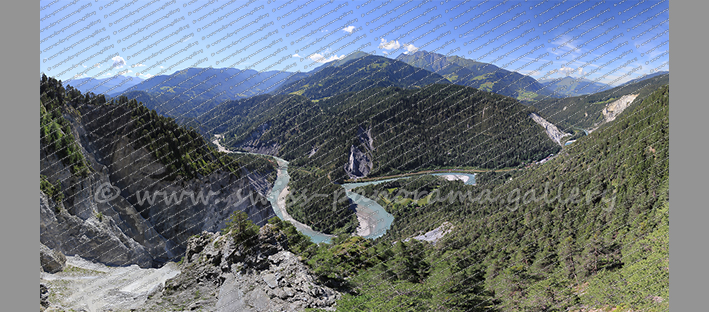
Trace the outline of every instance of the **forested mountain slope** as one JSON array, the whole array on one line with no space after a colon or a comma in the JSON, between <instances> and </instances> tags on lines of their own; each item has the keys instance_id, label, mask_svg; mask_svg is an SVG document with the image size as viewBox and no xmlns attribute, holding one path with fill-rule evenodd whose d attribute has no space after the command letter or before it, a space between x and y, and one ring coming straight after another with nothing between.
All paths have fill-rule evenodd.
<instances>
[{"instance_id":1,"label":"forested mountain slope","mask_svg":"<svg viewBox=\"0 0 709 312\"><path fill-rule=\"evenodd\" d=\"M413 90L405 90L394 87L369 89L355 93L347 93L318 101L312 101L297 95L264 96L241 101L224 103L198 121L207 132L213 134L221 130L226 130L224 146L258 148L262 146L276 146L278 155L298 166L314 166L331 172L331 178L336 181L347 177L345 167L351 154L364 155L372 162L371 171L364 175L373 176L449 166L488 168L513 167L541 159L558 150L558 146L545 135L544 129L533 122L529 115L533 110L510 98L462 86L437 84Z\"/></svg>"},{"instance_id":2,"label":"forested mountain slope","mask_svg":"<svg viewBox=\"0 0 709 312\"><path fill-rule=\"evenodd\" d=\"M665 311L669 308L669 85L658 88L643 100L620 115L618 119L563 150L559 156L544 164L531 167L519 172L480 174L476 187L429 177L394 181L358 189L360 193L376 200L397 218L393 226L379 241L358 243L365 251L358 256L362 259L371 259L364 268L343 273L333 266L331 270L349 278L359 294L346 297L340 304L348 311L397 309L406 306L433 308L443 306L454 311L600 310ZM452 222L454 229L435 245L420 246L416 241L401 242L439 226L444 222ZM353 260L345 256L334 258L346 264ZM334 246L330 250L335 254L342 247ZM407 279L396 273L403 268Z\"/></svg>"},{"instance_id":3,"label":"forested mountain slope","mask_svg":"<svg viewBox=\"0 0 709 312\"><path fill-rule=\"evenodd\" d=\"M56 251L111 265L126 265L137 264L143 267L157 266L169 260L179 260L189 237L202 231L217 231L225 226L228 215L234 211L246 211L250 219L259 225L275 215L264 195L269 191L261 186L269 185L267 175L274 172L274 166L260 157L246 156L235 158L218 152L195 131L177 125L173 119L161 116L132 99L121 97L107 102L104 95L85 95L71 87L64 88L56 79L42 76L40 89L40 242ZM254 202L235 200L236 192L254 198Z\"/></svg>"}]
</instances>

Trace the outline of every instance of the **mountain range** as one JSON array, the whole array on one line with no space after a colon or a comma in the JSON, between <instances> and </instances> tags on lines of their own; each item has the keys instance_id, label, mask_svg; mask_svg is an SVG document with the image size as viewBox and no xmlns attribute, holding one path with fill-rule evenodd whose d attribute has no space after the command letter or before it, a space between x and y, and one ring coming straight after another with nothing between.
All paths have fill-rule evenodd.
<instances>
[{"instance_id":1,"label":"mountain range","mask_svg":"<svg viewBox=\"0 0 709 312\"><path fill-rule=\"evenodd\" d=\"M543 85L548 90L557 95L556 97L565 97L596 93L611 88L610 86L603 83L596 82L580 77L576 78L567 76L562 78L540 80L539 83Z\"/></svg>"},{"instance_id":2,"label":"mountain range","mask_svg":"<svg viewBox=\"0 0 709 312\"><path fill-rule=\"evenodd\" d=\"M492 64L478 62L457 56L449 56L420 50L412 53L398 55L396 59L416 67L425 69L442 75L452 83L473 87L479 89L512 97L520 100L527 101L536 99L542 95L550 95L551 93L544 89L544 86L531 77L515 72L506 70Z\"/></svg>"},{"instance_id":3,"label":"mountain range","mask_svg":"<svg viewBox=\"0 0 709 312\"><path fill-rule=\"evenodd\" d=\"M405 88L415 88L434 83L444 84L453 83L516 98L526 104L531 104L536 101L595 93L601 90L610 89L610 86L580 78L567 77L537 81L531 77L503 69L495 65L475 61L456 56L449 56L421 50L400 55L395 59L372 55L359 51L319 66L308 72L287 72L277 71L259 72L250 69L242 70L234 68L188 68L169 75L159 75L144 80L138 77L116 76L102 79L90 78L71 79L65 82L83 93L105 94L111 97L123 96L136 99L163 115L174 117L184 124L204 114L225 101L236 100L264 94L300 94L312 100L318 100L346 92L360 91L368 88L393 86ZM624 85L661 75L664 71L626 82Z\"/></svg>"},{"instance_id":4,"label":"mountain range","mask_svg":"<svg viewBox=\"0 0 709 312\"><path fill-rule=\"evenodd\" d=\"M130 88L139 84L144 81L141 77L136 77L120 75L110 77L101 79L99 78L86 77L86 78L71 79L64 82L65 85L73 87L85 94L92 91L95 94L104 94L108 95L121 93Z\"/></svg>"}]
</instances>

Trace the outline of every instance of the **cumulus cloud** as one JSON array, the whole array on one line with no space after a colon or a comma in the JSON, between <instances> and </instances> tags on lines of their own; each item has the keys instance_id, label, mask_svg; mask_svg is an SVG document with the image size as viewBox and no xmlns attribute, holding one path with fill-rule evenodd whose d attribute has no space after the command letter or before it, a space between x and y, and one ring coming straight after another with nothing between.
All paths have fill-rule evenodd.
<instances>
[{"instance_id":1,"label":"cumulus cloud","mask_svg":"<svg viewBox=\"0 0 709 312\"><path fill-rule=\"evenodd\" d=\"M412 44L404 44L404 46L406 49L407 51L403 53L406 54L418 51L419 48L416 47Z\"/></svg>"},{"instance_id":2,"label":"cumulus cloud","mask_svg":"<svg viewBox=\"0 0 709 312\"><path fill-rule=\"evenodd\" d=\"M333 55L329 58L324 57L326 56L316 53L309 56L309 58L313 61L320 63L325 63L337 60L343 59L346 55L342 55L338 57L337 55Z\"/></svg>"},{"instance_id":3,"label":"cumulus cloud","mask_svg":"<svg viewBox=\"0 0 709 312\"><path fill-rule=\"evenodd\" d=\"M581 68L577 68L563 67L559 69L559 73L560 73L565 76L570 76L570 75L578 72L579 76L583 74L583 69Z\"/></svg>"},{"instance_id":4,"label":"cumulus cloud","mask_svg":"<svg viewBox=\"0 0 709 312\"><path fill-rule=\"evenodd\" d=\"M379 48L385 50L390 50L397 49L401 47L401 44L397 41L399 40L392 40L388 42L387 41L386 39L382 38L380 43Z\"/></svg>"},{"instance_id":5,"label":"cumulus cloud","mask_svg":"<svg viewBox=\"0 0 709 312\"><path fill-rule=\"evenodd\" d=\"M354 31L355 27L356 26L349 26L344 28L341 30L345 32L352 33Z\"/></svg>"},{"instance_id":6,"label":"cumulus cloud","mask_svg":"<svg viewBox=\"0 0 709 312\"><path fill-rule=\"evenodd\" d=\"M154 76L155 75L152 75L148 73L137 73L136 75L145 79L148 79Z\"/></svg>"},{"instance_id":7,"label":"cumulus cloud","mask_svg":"<svg viewBox=\"0 0 709 312\"><path fill-rule=\"evenodd\" d=\"M117 68L121 68L125 66L126 64L125 60L121 57L120 56L116 56L112 58L113 62L112 67Z\"/></svg>"},{"instance_id":8,"label":"cumulus cloud","mask_svg":"<svg viewBox=\"0 0 709 312\"><path fill-rule=\"evenodd\" d=\"M138 67L143 67L147 66L141 63L138 64L136 64L132 66L133 68Z\"/></svg>"},{"instance_id":9,"label":"cumulus cloud","mask_svg":"<svg viewBox=\"0 0 709 312\"><path fill-rule=\"evenodd\" d=\"M301 56L300 55L296 53L297 54L293 54L292 57L300 58Z\"/></svg>"}]
</instances>

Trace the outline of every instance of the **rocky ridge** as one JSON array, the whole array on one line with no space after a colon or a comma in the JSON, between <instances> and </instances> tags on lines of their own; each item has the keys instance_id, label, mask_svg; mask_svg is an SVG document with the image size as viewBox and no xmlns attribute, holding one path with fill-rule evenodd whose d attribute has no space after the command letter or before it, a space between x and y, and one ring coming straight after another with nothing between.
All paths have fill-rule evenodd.
<instances>
[{"instance_id":1,"label":"rocky ridge","mask_svg":"<svg viewBox=\"0 0 709 312\"><path fill-rule=\"evenodd\" d=\"M153 296L141 307L142 311L198 310L205 311L298 311L308 308L331 309L340 296L338 292L319 284L298 256L287 250L287 239L284 233L272 225L268 224L260 228L255 242L250 248L244 244L236 243L232 235L204 232L190 239L178 276L167 281L163 290Z\"/></svg>"}]
</instances>

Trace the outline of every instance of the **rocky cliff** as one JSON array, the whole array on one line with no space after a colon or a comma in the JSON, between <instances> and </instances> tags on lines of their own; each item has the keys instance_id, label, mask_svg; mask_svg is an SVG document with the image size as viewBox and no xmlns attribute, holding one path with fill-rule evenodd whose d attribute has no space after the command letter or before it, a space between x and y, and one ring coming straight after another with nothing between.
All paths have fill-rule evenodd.
<instances>
[{"instance_id":1,"label":"rocky cliff","mask_svg":"<svg viewBox=\"0 0 709 312\"><path fill-rule=\"evenodd\" d=\"M640 94L627 94L629 95L624 95L620 98L606 105L606 106L602 111L604 118L605 122L609 122L612 121L629 106L635 99Z\"/></svg>"},{"instance_id":2,"label":"rocky cliff","mask_svg":"<svg viewBox=\"0 0 709 312\"><path fill-rule=\"evenodd\" d=\"M560 130L553 124L549 122L540 116L532 112L529 116L537 123L542 126L545 130L550 139L557 143L557 144L561 145L561 139L566 136L570 136L572 134L565 133Z\"/></svg>"},{"instance_id":3,"label":"rocky cliff","mask_svg":"<svg viewBox=\"0 0 709 312\"><path fill-rule=\"evenodd\" d=\"M369 156L353 145L351 146L350 153L348 161L345 165L345 171L349 177L349 178L353 179L365 177L370 173L373 167L372 161Z\"/></svg>"},{"instance_id":4,"label":"rocky cliff","mask_svg":"<svg viewBox=\"0 0 709 312\"><path fill-rule=\"evenodd\" d=\"M141 307L142 311L164 311L187 310L214 311L298 311L308 308L331 309L341 294L329 288L318 284L308 269L296 255L287 250L287 239L284 233L268 223L259 230L256 241L253 246L237 243L232 235L204 232L189 241L183 262L180 267L180 275L166 282L163 290L153 296Z\"/></svg>"},{"instance_id":5,"label":"rocky cliff","mask_svg":"<svg viewBox=\"0 0 709 312\"><path fill-rule=\"evenodd\" d=\"M271 189L263 175L249 173L243 169L241 175L219 169L206 176L198 175L190 180L180 177L170 180L168 165L158 161L153 153L138 145L130 135L134 125L129 108L116 105L85 105L76 107L64 106L62 116L71 124L71 131L91 169L87 176L75 175L50 148L40 142L40 172L52 183L60 183L63 199L50 198L40 190L40 242L50 248L67 255L77 255L90 260L112 265L125 265L136 264L142 267L157 266L169 260L179 259L184 253L188 238L203 231L215 232L224 227L226 218L236 210L245 211L254 223L261 225L275 215L264 195Z\"/></svg>"},{"instance_id":6,"label":"rocky cliff","mask_svg":"<svg viewBox=\"0 0 709 312\"><path fill-rule=\"evenodd\" d=\"M360 126L358 129L357 137L360 143L359 145L364 148L364 152L355 146L351 146L350 153L348 161L345 165L345 171L350 179L355 179L365 177L373 170L373 155L374 147L371 127L366 129L366 130Z\"/></svg>"}]
</instances>

